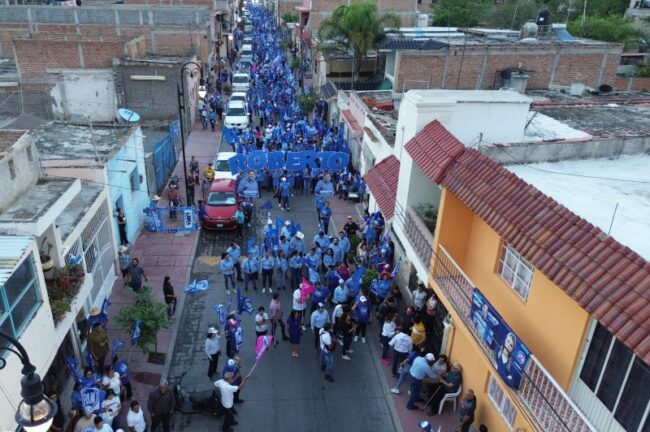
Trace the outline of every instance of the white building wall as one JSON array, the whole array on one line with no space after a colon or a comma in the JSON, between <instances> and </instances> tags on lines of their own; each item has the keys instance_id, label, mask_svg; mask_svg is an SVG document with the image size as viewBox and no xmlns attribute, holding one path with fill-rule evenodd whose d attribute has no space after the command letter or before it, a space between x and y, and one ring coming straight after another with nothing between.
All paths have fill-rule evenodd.
<instances>
[{"instance_id":1,"label":"white building wall","mask_svg":"<svg viewBox=\"0 0 650 432\"><path fill-rule=\"evenodd\" d=\"M52 89L50 94L54 100L52 107L55 118L68 121L86 121L90 115L92 121L105 122L111 121L117 117L117 103L114 78L112 69L66 69L55 72L61 72L61 78Z\"/></svg>"}]
</instances>

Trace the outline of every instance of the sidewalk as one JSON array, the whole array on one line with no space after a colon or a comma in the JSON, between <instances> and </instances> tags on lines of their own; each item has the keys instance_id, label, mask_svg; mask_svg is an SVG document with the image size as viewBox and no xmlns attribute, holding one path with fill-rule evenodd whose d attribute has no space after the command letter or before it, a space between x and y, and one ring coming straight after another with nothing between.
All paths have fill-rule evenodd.
<instances>
[{"instance_id":1,"label":"sidewalk","mask_svg":"<svg viewBox=\"0 0 650 432\"><path fill-rule=\"evenodd\" d=\"M152 233L143 229L130 250L132 258L138 258L148 280L145 285L151 287L155 298L163 302L162 284L165 276L170 276L178 301L177 309L181 308L184 300L184 289L188 279L193 257L200 231L178 233L174 234L165 232ZM117 338L124 340L125 344L121 351L122 358L130 358L129 363L134 394L133 398L146 406L148 395L152 388L160 382L164 366L148 362L145 354L135 347L129 352L131 329L122 329L115 327L116 323L112 320L122 307L133 303L132 289L123 287L122 277L118 277L111 292L110 299L108 334L111 342ZM202 170L207 163L212 162L220 139L220 128L216 133L202 130L200 122L197 122L186 142L186 156L188 164L192 155L196 156ZM177 320L174 320L170 329L161 330L158 334L158 351L167 354ZM173 173L183 179L183 169L182 154ZM166 206L166 189L158 206ZM128 403L122 407L128 410ZM197 197L201 190L196 190Z\"/></svg>"}]
</instances>

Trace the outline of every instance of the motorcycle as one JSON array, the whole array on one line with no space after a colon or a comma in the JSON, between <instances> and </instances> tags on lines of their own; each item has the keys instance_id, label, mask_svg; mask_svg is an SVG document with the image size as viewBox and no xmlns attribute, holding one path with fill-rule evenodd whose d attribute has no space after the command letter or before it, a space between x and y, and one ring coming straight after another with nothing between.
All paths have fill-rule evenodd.
<instances>
[{"instance_id":1,"label":"motorcycle","mask_svg":"<svg viewBox=\"0 0 650 432\"><path fill-rule=\"evenodd\" d=\"M185 370L179 378L173 388L173 392L176 404L176 411L182 414L199 414L219 416L223 415L224 409L221 403L221 396L219 391L216 387L211 390L198 391L187 395L183 389L182 382L187 372Z\"/></svg>"}]
</instances>

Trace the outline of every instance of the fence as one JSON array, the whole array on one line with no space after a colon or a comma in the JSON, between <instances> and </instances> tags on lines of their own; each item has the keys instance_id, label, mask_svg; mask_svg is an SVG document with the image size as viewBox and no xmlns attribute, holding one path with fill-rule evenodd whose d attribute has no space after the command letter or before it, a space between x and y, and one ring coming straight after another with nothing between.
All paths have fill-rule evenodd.
<instances>
[{"instance_id":1,"label":"fence","mask_svg":"<svg viewBox=\"0 0 650 432\"><path fill-rule=\"evenodd\" d=\"M157 194L162 193L167 181L177 162L177 150L180 137L180 130L178 122L173 122L170 126L168 135L156 143L153 148L153 163L155 175L155 185Z\"/></svg>"}]
</instances>

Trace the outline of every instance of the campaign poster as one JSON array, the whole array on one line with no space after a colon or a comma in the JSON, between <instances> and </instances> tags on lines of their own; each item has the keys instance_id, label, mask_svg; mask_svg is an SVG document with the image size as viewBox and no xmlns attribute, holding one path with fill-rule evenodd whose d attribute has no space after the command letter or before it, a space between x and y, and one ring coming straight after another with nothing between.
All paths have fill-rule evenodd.
<instances>
[{"instance_id":1,"label":"campaign poster","mask_svg":"<svg viewBox=\"0 0 650 432\"><path fill-rule=\"evenodd\" d=\"M519 389L521 378L527 362L530 356L530 351L505 322L479 290L475 288L473 292L471 316L472 323L477 333L493 353L495 365L499 374L507 385L514 389Z\"/></svg>"}]
</instances>

